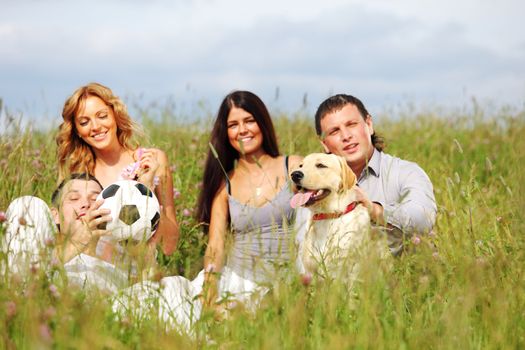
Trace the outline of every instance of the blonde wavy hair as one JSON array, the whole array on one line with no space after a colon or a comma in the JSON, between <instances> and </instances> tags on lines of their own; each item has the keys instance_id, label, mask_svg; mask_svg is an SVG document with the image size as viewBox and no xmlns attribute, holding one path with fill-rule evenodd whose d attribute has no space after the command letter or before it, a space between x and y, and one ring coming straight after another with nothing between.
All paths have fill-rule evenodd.
<instances>
[{"instance_id":1,"label":"blonde wavy hair","mask_svg":"<svg viewBox=\"0 0 525 350\"><path fill-rule=\"evenodd\" d=\"M132 137L134 132L140 131L137 125L133 122L128 114L126 106L119 97L115 96L109 88L98 83L91 83L77 89L65 102L62 113L63 121L59 127L57 138L56 136L59 179L60 181L72 173L86 173L94 175L95 163L96 158L93 149L79 137L75 125L75 117L87 98L91 96L95 96L99 98L108 106L113 110L117 127L117 137L119 142L125 149L132 150L136 149L139 145L132 141Z\"/></svg>"}]
</instances>

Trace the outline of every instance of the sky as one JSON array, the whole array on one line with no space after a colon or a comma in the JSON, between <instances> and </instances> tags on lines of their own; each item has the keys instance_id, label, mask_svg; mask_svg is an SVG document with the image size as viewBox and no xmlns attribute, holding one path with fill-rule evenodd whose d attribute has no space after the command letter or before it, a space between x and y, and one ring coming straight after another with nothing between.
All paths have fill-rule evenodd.
<instances>
[{"instance_id":1,"label":"sky","mask_svg":"<svg viewBox=\"0 0 525 350\"><path fill-rule=\"evenodd\" d=\"M294 112L301 110L312 113L325 98L336 93L352 94L362 99L372 114L406 105L452 108L470 104L473 98L482 103L514 106L522 109L525 105L525 2L521 0L272 0L259 1L225 0L93 0L89 1L61 0L0 0L0 97L3 103L2 117L8 112L28 120L59 122L64 101L80 86L93 81L103 83L125 100L133 114L140 107L155 105L172 106L175 112L190 118L217 111L223 96L236 89L250 90L260 96L272 111Z\"/></svg>"}]
</instances>

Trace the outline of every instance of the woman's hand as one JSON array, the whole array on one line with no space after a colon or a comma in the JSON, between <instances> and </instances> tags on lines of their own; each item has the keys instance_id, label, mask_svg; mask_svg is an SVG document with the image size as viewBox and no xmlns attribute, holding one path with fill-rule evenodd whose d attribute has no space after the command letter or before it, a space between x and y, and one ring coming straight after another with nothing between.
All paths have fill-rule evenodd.
<instances>
[{"instance_id":1,"label":"woman's hand","mask_svg":"<svg viewBox=\"0 0 525 350\"><path fill-rule=\"evenodd\" d=\"M132 173L132 178L136 177L138 181L144 184L153 191L155 186L156 185L154 179L160 164L158 160L157 150L151 149L140 148L136 151L136 155L139 163L139 167L137 169L133 175Z\"/></svg>"},{"instance_id":2,"label":"woman's hand","mask_svg":"<svg viewBox=\"0 0 525 350\"><path fill-rule=\"evenodd\" d=\"M157 230L149 241L156 244L160 242L164 255L170 255L175 251L179 236L179 229L177 221L173 195L173 182L167 156L162 150L152 148L148 149L141 148L137 152L137 158L140 153L139 168L141 172L138 180L150 188L155 193L160 205L160 220Z\"/></svg>"},{"instance_id":3,"label":"woman's hand","mask_svg":"<svg viewBox=\"0 0 525 350\"><path fill-rule=\"evenodd\" d=\"M217 294L207 292L204 290L198 297L198 299L201 303L203 310L204 310L210 313L215 321L221 321L227 318L228 309L224 303L217 303Z\"/></svg>"}]
</instances>

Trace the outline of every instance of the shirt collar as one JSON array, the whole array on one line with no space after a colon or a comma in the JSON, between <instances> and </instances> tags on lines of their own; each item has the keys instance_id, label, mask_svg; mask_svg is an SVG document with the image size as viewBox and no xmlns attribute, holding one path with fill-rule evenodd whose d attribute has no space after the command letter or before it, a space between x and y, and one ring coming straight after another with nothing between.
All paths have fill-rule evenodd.
<instances>
[{"instance_id":1,"label":"shirt collar","mask_svg":"<svg viewBox=\"0 0 525 350\"><path fill-rule=\"evenodd\" d=\"M361 173L360 179L365 177L369 174L371 174L379 178L380 172L381 156L381 152L379 151L374 147L374 150L372 156L369 161L367 165L368 166L363 169L362 175Z\"/></svg>"}]
</instances>

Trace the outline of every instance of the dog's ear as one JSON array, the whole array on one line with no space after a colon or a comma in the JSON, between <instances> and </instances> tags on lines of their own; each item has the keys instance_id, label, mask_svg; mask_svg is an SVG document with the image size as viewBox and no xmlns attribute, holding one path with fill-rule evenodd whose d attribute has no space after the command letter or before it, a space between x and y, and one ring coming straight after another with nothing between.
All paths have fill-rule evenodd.
<instances>
[{"instance_id":1,"label":"dog's ear","mask_svg":"<svg viewBox=\"0 0 525 350\"><path fill-rule=\"evenodd\" d=\"M357 179L354 173L350 167L348 165L345 158L338 156L341 169L341 186L340 191L343 191L348 190L353 187L356 183Z\"/></svg>"}]
</instances>

